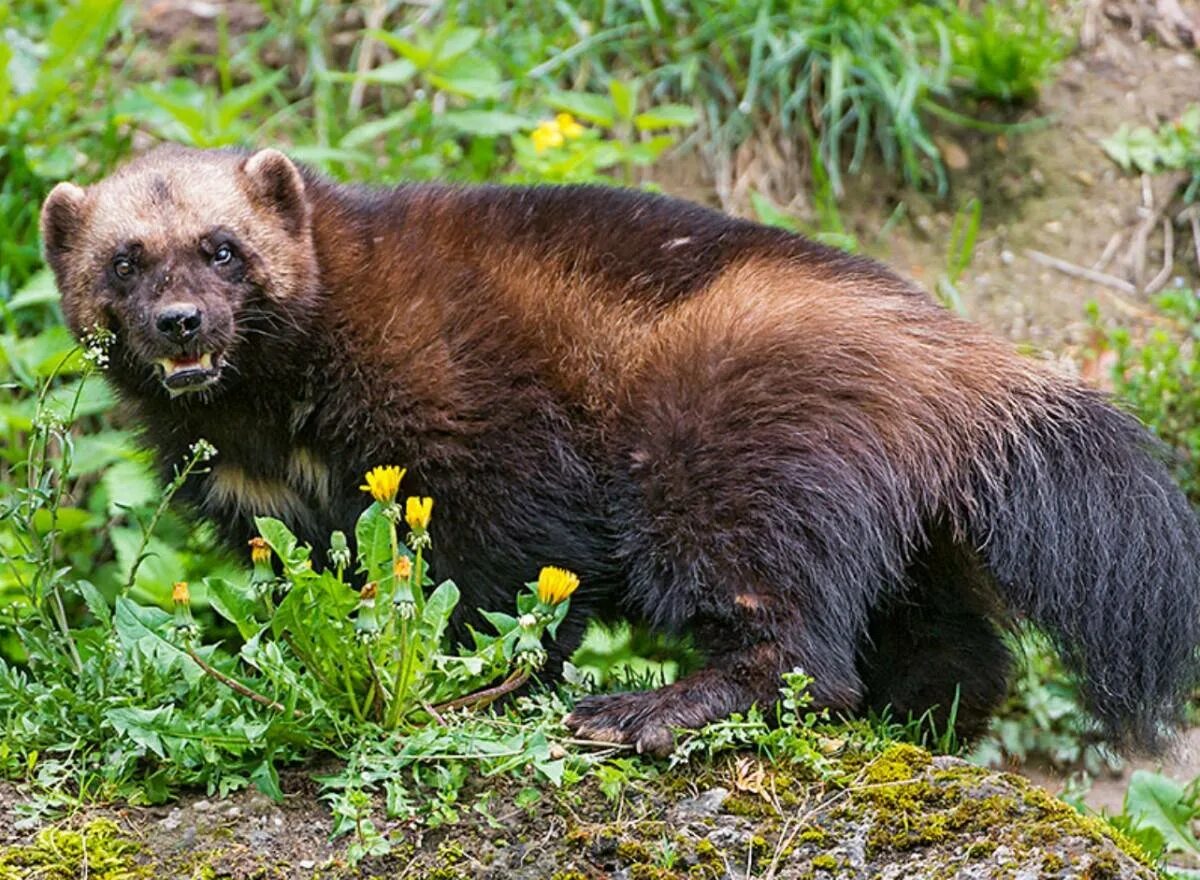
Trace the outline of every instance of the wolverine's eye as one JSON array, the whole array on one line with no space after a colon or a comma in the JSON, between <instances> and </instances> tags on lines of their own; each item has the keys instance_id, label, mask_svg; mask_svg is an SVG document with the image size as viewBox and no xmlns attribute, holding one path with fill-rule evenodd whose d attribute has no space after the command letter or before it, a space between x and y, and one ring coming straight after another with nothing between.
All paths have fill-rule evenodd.
<instances>
[{"instance_id":1,"label":"wolverine's eye","mask_svg":"<svg viewBox=\"0 0 1200 880\"><path fill-rule=\"evenodd\" d=\"M233 258L233 252L231 247L227 244L222 244L214 252L211 260L213 265L218 266L223 266L229 264Z\"/></svg>"},{"instance_id":2,"label":"wolverine's eye","mask_svg":"<svg viewBox=\"0 0 1200 880\"><path fill-rule=\"evenodd\" d=\"M127 280L132 277L137 268L129 257L123 256L118 256L113 260L112 267L114 273L118 279Z\"/></svg>"}]
</instances>

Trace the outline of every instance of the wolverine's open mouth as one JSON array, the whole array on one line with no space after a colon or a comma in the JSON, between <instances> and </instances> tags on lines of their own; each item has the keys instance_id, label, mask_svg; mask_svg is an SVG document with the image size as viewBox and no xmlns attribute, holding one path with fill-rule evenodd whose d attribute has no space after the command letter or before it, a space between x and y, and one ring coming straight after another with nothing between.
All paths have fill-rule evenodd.
<instances>
[{"instance_id":1,"label":"wolverine's open mouth","mask_svg":"<svg viewBox=\"0 0 1200 880\"><path fill-rule=\"evenodd\" d=\"M218 380L220 372L220 364L211 353L204 353L193 357L169 358L160 358L156 362L160 370L160 378L172 397L185 393L203 390Z\"/></svg>"}]
</instances>

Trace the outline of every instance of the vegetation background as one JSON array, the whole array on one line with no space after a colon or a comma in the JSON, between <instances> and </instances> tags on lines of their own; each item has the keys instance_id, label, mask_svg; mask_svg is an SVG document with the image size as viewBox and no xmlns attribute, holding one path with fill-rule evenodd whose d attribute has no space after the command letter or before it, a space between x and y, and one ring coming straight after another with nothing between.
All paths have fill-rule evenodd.
<instances>
[{"instance_id":1,"label":"vegetation background","mask_svg":"<svg viewBox=\"0 0 1200 880\"><path fill-rule=\"evenodd\" d=\"M277 623L269 592L309 589L285 534L263 532L288 568L283 583L257 588L248 562L215 551L210 530L175 512L100 376L102 350L81 350L65 331L37 238L38 205L58 179L86 183L162 139L205 147L274 145L340 179L597 183L657 188L886 259L922 282L947 304L1117 394L1175 451L1179 479L1200 503L1200 302L1194 290L1200 248L1200 118L1196 4L1026 0L634 0L317 3L81 0L0 4L0 579L0 776L23 785L32 817L54 816L87 799L163 800L189 785L220 793L250 785L279 796L281 771L319 754L331 763L321 783L338 831L352 835L357 859L388 852L397 821L456 822L472 774L522 772L559 786L590 776L616 788L653 769L612 753L567 754L557 719L579 687L635 687L673 676L695 651L633 630L594 631L576 659L573 685L488 716L478 713L433 726L417 705L469 692L481 682L430 667L412 715L381 727L365 711L371 676L323 691L295 644L315 623ZM1042 637L1025 632L1015 643L1024 661L1006 712L971 753L974 761L1074 774L1073 793L1125 767L1097 738ZM1159 858L1200 857L1190 824L1200 811L1200 784L1141 769L1125 799L1100 798L1119 824ZM917 741L938 750L964 749L920 719L877 719L821 736ZM765 732L710 731L686 744L684 755L736 747L763 748ZM504 651L491 674L522 669L516 616L496 615ZM820 751L812 718L788 741L791 759L803 761ZM340 618L362 635L365 600L345 587ZM304 720L235 692L220 676L241 682ZM441 652L441 629L432 628L425 651ZM192 585L182 606L173 586ZM200 452L179 473L204 466Z\"/></svg>"}]
</instances>

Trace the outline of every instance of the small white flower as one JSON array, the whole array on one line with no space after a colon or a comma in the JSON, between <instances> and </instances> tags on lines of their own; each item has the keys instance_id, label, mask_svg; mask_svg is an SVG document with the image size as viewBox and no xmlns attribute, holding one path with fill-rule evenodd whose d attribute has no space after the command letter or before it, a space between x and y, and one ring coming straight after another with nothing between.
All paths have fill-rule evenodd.
<instances>
[{"instance_id":1,"label":"small white flower","mask_svg":"<svg viewBox=\"0 0 1200 880\"><path fill-rule=\"evenodd\" d=\"M217 455L217 448L204 438L200 438L189 447L189 452L196 457L199 462L205 462L210 460Z\"/></svg>"}]
</instances>

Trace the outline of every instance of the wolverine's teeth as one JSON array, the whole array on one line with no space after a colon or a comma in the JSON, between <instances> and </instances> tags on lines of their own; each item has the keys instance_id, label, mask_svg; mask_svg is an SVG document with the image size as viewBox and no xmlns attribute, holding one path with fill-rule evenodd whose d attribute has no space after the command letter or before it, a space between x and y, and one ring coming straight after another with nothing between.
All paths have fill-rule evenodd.
<instances>
[{"instance_id":1,"label":"wolverine's teeth","mask_svg":"<svg viewBox=\"0 0 1200 880\"><path fill-rule=\"evenodd\" d=\"M197 357L191 358L162 358L156 359L156 363L161 366L166 376L183 371L199 369L209 371L213 369L213 355L209 353L203 353Z\"/></svg>"}]
</instances>

